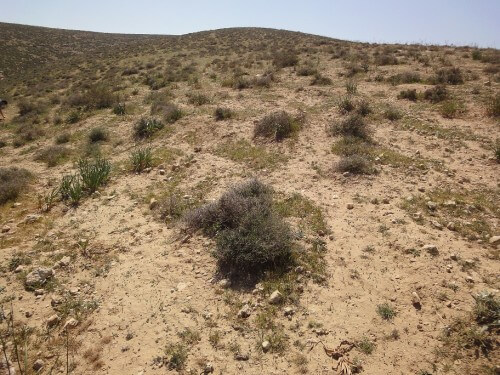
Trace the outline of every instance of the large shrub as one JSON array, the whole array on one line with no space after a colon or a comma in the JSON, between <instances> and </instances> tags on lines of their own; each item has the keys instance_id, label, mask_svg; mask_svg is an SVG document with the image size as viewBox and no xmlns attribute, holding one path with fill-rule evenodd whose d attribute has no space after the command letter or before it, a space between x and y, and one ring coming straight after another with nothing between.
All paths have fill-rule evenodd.
<instances>
[{"instance_id":1,"label":"large shrub","mask_svg":"<svg viewBox=\"0 0 500 375\"><path fill-rule=\"evenodd\" d=\"M259 121L255 123L254 132L254 137L259 137L270 138L274 140L279 141L292 136L292 134L299 130L301 126L301 121L292 117L291 115L284 111L277 111L265 116Z\"/></svg>"},{"instance_id":2,"label":"large shrub","mask_svg":"<svg viewBox=\"0 0 500 375\"><path fill-rule=\"evenodd\" d=\"M354 114L340 121L334 123L330 126L329 131L331 135L336 136L338 135L351 137L355 137L363 139L370 139L370 131L362 116L358 114Z\"/></svg>"},{"instance_id":3,"label":"large shrub","mask_svg":"<svg viewBox=\"0 0 500 375\"><path fill-rule=\"evenodd\" d=\"M215 238L216 244L214 255L217 259L220 270L233 276L248 276L261 274L266 271L283 270L292 264L292 238L289 226L273 209L272 189L257 180L254 179L243 183L231 189L220 197L218 201L203 206L190 212L185 219L190 228L201 229L208 235Z\"/></svg>"},{"instance_id":4,"label":"large shrub","mask_svg":"<svg viewBox=\"0 0 500 375\"><path fill-rule=\"evenodd\" d=\"M18 197L21 192L25 189L29 181L31 175L30 172L25 169L14 167L7 168L0 168L0 204L3 204L9 201L14 200Z\"/></svg>"}]
</instances>

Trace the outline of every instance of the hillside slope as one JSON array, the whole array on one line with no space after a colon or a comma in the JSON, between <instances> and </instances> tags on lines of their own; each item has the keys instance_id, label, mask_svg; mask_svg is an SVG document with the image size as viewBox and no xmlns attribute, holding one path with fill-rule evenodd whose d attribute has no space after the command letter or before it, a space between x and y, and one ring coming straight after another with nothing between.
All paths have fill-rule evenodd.
<instances>
[{"instance_id":1,"label":"hillside slope","mask_svg":"<svg viewBox=\"0 0 500 375\"><path fill-rule=\"evenodd\" d=\"M0 55L0 96L9 100L0 127L0 297L2 302L0 371L8 372L6 362L21 373L124 374L336 374L496 374L498 370L500 168L499 111L499 51L468 47L361 44L281 30L246 28L224 29L179 36L115 35L0 24L6 52Z\"/></svg>"}]
</instances>

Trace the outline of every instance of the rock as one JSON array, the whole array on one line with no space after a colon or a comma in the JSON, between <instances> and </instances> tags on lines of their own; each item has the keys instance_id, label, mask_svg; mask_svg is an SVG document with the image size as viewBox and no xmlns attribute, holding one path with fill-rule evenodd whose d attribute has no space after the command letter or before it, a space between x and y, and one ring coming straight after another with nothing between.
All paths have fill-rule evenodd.
<instances>
[{"instance_id":1,"label":"rock","mask_svg":"<svg viewBox=\"0 0 500 375\"><path fill-rule=\"evenodd\" d=\"M489 240L489 244L496 245L500 243L500 236L492 236Z\"/></svg>"},{"instance_id":2,"label":"rock","mask_svg":"<svg viewBox=\"0 0 500 375\"><path fill-rule=\"evenodd\" d=\"M45 294L45 293L44 289L36 289L34 292L35 296L41 296Z\"/></svg>"},{"instance_id":3,"label":"rock","mask_svg":"<svg viewBox=\"0 0 500 375\"><path fill-rule=\"evenodd\" d=\"M230 280L226 279L223 279L218 282L218 286L222 288L222 289L226 289L230 287L231 285L231 284Z\"/></svg>"},{"instance_id":4,"label":"rock","mask_svg":"<svg viewBox=\"0 0 500 375\"><path fill-rule=\"evenodd\" d=\"M28 318L29 318L33 316L33 312L29 310L25 312L25 317Z\"/></svg>"},{"instance_id":5,"label":"rock","mask_svg":"<svg viewBox=\"0 0 500 375\"><path fill-rule=\"evenodd\" d=\"M391 201L387 198L383 198L382 201L383 204L389 204L390 202Z\"/></svg>"},{"instance_id":6,"label":"rock","mask_svg":"<svg viewBox=\"0 0 500 375\"><path fill-rule=\"evenodd\" d=\"M284 315L287 316L292 316L295 312L295 310L291 307L286 307L284 310Z\"/></svg>"},{"instance_id":7,"label":"rock","mask_svg":"<svg viewBox=\"0 0 500 375\"><path fill-rule=\"evenodd\" d=\"M239 361L248 361L249 359L249 355L246 353L238 353L240 352L236 353L234 358Z\"/></svg>"},{"instance_id":8,"label":"rock","mask_svg":"<svg viewBox=\"0 0 500 375\"><path fill-rule=\"evenodd\" d=\"M49 328L56 326L59 322L60 321L60 317L56 314L54 314L47 319L46 323Z\"/></svg>"},{"instance_id":9,"label":"rock","mask_svg":"<svg viewBox=\"0 0 500 375\"><path fill-rule=\"evenodd\" d=\"M270 295L269 299L269 303L272 304L278 304L282 302L283 298L282 294L277 290L276 290Z\"/></svg>"},{"instance_id":10,"label":"rock","mask_svg":"<svg viewBox=\"0 0 500 375\"><path fill-rule=\"evenodd\" d=\"M194 147L194 152L198 153L202 151L202 148L198 146L196 147Z\"/></svg>"},{"instance_id":11,"label":"rock","mask_svg":"<svg viewBox=\"0 0 500 375\"><path fill-rule=\"evenodd\" d=\"M44 363L42 359L38 359L33 363L33 367L32 365L34 371L38 371L42 369L44 365Z\"/></svg>"},{"instance_id":12,"label":"rock","mask_svg":"<svg viewBox=\"0 0 500 375\"><path fill-rule=\"evenodd\" d=\"M466 281L466 282L470 283L474 283L475 281L473 277L469 275L468 276L467 275L465 279Z\"/></svg>"},{"instance_id":13,"label":"rock","mask_svg":"<svg viewBox=\"0 0 500 375\"><path fill-rule=\"evenodd\" d=\"M14 271L15 273L19 273L23 271L24 271L24 267L23 265L19 265Z\"/></svg>"},{"instance_id":14,"label":"rock","mask_svg":"<svg viewBox=\"0 0 500 375\"><path fill-rule=\"evenodd\" d=\"M214 372L214 365L213 367L212 363L208 362L209 363L206 363L203 370L203 374L209 374Z\"/></svg>"},{"instance_id":15,"label":"rock","mask_svg":"<svg viewBox=\"0 0 500 375\"><path fill-rule=\"evenodd\" d=\"M443 225L436 221L437 220L432 220L434 221L431 221L431 223L435 228L440 230L443 229Z\"/></svg>"},{"instance_id":16,"label":"rock","mask_svg":"<svg viewBox=\"0 0 500 375\"><path fill-rule=\"evenodd\" d=\"M453 222L449 222L447 225L447 229L452 230L450 231L455 231L456 229L456 224Z\"/></svg>"},{"instance_id":17,"label":"rock","mask_svg":"<svg viewBox=\"0 0 500 375\"><path fill-rule=\"evenodd\" d=\"M2 227L1 232L4 233L8 233L11 229L11 227L7 225L6 225Z\"/></svg>"},{"instance_id":18,"label":"rock","mask_svg":"<svg viewBox=\"0 0 500 375\"><path fill-rule=\"evenodd\" d=\"M415 292L413 292L412 295L412 303L415 308L419 310L421 309L421 301L419 295Z\"/></svg>"},{"instance_id":19,"label":"rock","mask_svg":"<svg viewBox=\"0 0 500 375\"><path fill-rule=\"evenodd\" d=\"M180 165L176 164L175 164L173 165L172 165L171 169L174 173L175 172L180 170Z\"/></svg>"},{"instance_id":20,"label":"rock","mask_svg":"<svg viewBox=\"0 0 500 375\"><path fill-rule=\"evenodd\" d=\"M455 201L453 200L446 200L448 201L444 202L444 206L449 207L455 207L457 205Z\"/></svg>"},{"instance_id":21,"label":"rock","mask_svg":"<svg viewBox=\"0 0 500 375\"><path fill-rule=\"evenodd\" d=\"M63 302L63 298L60 296L52 296L51 299L51 306L54 307L61 304Z\"/></svg>"},{"instance_id":22,"label":"rock","mask_svg":"<svg viewBox=\"0 0 500 375\"><path fill-rule=\"evenodd\" d=\"M439 253L437 246L432 244L426 244L428 245L424 245L422 249L432 255L438 255Z\"/></svg>"},{"instance_id":23,"label":"rock","mask_svg":"<svg viewBox=\"0 0 500 375\"><path fill-rule=\"evenodd\" d=\"M59 267L66 267L70 264L71 260L72 259L68 256L64 256L63 258L59 260L56 264Z\"/></svg>"},{"instance_id":24,"label":"rock","mask_svg":"<svg viewBox=\"0 0 500 375\"><path fill-rule=\"evenodd\" d=\"M352 203L348 203L346 207L350 210L354 208L354 204Z\"/></svg>"},{"instance_id":25,"label":"rock","mask_svg":"<svg viewBox=\"0 0 500 375\"><path fill-rule=\"evenodd\" d=\"M437 203L436 203L432 201L428 201L426 204L429 210L434 211L437 207Z\"/></svg>"},{"instance_id":26,"label":"rock","mask_svg":"<svg viewBox=\"0 0 500 375\"><path fill-rule=\"evenodd\" d=\"M271 346L270 342L266 340L262 342L262 349L265 353L266 352L269 350Z\"/></svg>"},{"instance_id":27,"label":"rock","mask_svg":"<svg viewBox=\"0 0 500 375\"><path fill-rule=\"evenodd\" d=\"M450 259L456 261L458 260L458 255L455 253L453 253L450 255Z\"/></svg>"},{"instance_id":28,"label":"rock","mask_svg":"<svg viewBox=\"0 0 500 375\"><path fill-rule=\"evenodd\" d=\"M249 305L247 304L245 304L238 312L237 316L240 318L248 318L251 314L251 309Z\"/></svg>"},{"instance_id":29,"label":"rock","mask_svg":"<svg viewBox=\"0 0 500 375\"><path fill-rule=\"evenodd\" d=\"M29 223L33 223L41 219L42 215L36 214L30 214L26 216L24 220L24 223L29 224Z\"/></svg>"},{"instance_id":30,"label":"rock","mask_svg":"<svg viewBox=\"0 0 500 375\"><path fill-rule=\"evenodd\" d=\"M158 201L154 198L151 198L149 205L149 209L151 210L155 209L158 205Z\"/></svg>"},{"instance_id":31,"label":"rock","mask_svg":"<svg viewBox=\"0 0 500 375\"><path fill-rule=\"evenodd\" d=\"M413 214L412 217L414 220L418 221L422 220L423 217L421 212L417 212Z\"/></svg>"},{"instance_id":32,"label":"rock","mask_svg":"<svg viewBox=\"0 0 500 375\"><path fill-rule=\"evenodd\" d=\"M165 175L165 170L164 169L160 169L159 172L160 175Z\"/></svg>"},{"instance_id":33,"label":"rock","mask_svg":"<svg viewBox=\"0 0 500 375\"><path fill-rule=\"evenodd\" d=\"M69 318L65 323L63 327L63 330L70 329L76 327L79 323L79 321L73 318Z\"/></svg>"},{"instance_id":34,"label":"rock","mask_svg":"<svg viewBox=\"0 0 500 375\"><path fill-rule=\"evenodd\" d=\"M25 282L26 286L31 287L33 287L45 284L47 280L51 279L54 275L54 271L50 268L40 267L32 271L26 276L26 280Z\"/></svg>"},{"instance_id":35,"label":"rock","mask_svg":"<svg viewBox=\"0 0 500 375\"><path fill-rule=\"evenodd\" d=\"M69 289L69 292L71 296L76 296L78 295L80 290L79 289L78 287L73 287Z\"/></svg>"}]
</instances>

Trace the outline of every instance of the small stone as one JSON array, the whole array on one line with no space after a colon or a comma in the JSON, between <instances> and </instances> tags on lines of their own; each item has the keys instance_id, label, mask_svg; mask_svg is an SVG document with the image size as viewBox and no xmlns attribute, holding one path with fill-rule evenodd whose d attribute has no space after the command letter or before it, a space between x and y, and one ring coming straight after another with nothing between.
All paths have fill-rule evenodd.
<instances>
[{"instance_id":1,"label":"small stone","mask_svg":"<svg viewBox=\"0 0 500 375\"><path fill-rule=\"evenodd\" d=\"M283 298L282 294L277 290L276 290L270 295L269 299L269 303L272 304L279 304L281 301L282 303Z\"/></svg>"},{"instance_id":2,"label":"small stone","mask_svg":"<svg viewBox=\"0 0 500 375\"><path fill-rule=\"evenodd\" d=\"M455 253L453 253L450 255L450 259L456 261L458 260L458 255Z\"/></svg>"},{"instance_id":3,"label":"small stone","mask_svg":"<svg viewBox=\"0 0 500 375\"><path fill-rule=\"evenodd\" d=\"M447 225L447 229L452 230L450 231L455 231L456 229L456 224L453 222L449 222Z\"/></svg>"},{"instance_id":4,"label":"small stone","mask_svg":"<svg viewBox=\"0 0 500 375\"><path fill-rule=\"evenodd\" d=\"M151 199L149 203L149 209L151 210L155 209L158 205L158 201L154 198L151 198Z\"/></svg>"},{"instance_id":5,"label":"small stone","mask_svg":"<svg viewBox=\"0 0 500 375\"><path fill-rule=\"evenodd\" d=\"M165 175L165 170L164 169L160 169L159 172L160 175Z\"/></svg>"},{"instance_id":6,"label":"small stone","mask_svg":"<svg viewBox=\"0 0 500 375\"><path fill-rule=\"evenodd\" d=\"M33 369L34 371L38 371L43 368L44 364L44 361L41 359L37 359L33 364Z\"/></svg>"},{"instance_id":7,"label":"small stone","mask_svg":"<svg viewBox=\"0 0 500 375\"><path fill-rule=\"evenodd\" d=\"M428 201L427 204L428 209L433 211L437 208L437 204L436 203L432 201Z\"/></svg>"},{"instance_id":8,"label":"small stone","mask_svg":"<svg viewBox=\"0 0 500 375\"><path fill-rule=\"evenodd\" d=\"M295 312L295 310L291 307L286 307L284 310L284 315L287 316L292 316Z\"/></svg>"},{"instance_id":9,"label":"small stone","mask_svg":"<svg viewBox=\"0 0 500 375\"><path fill-rule=\"evenodd\" d=\"M40 296L45 294L45 293L44 289L36 289L34 292L35 296Z\"/></svg>"},{"instance_id":10,"label":"small stone","mask_svg":"<svg viewBox=\"0 0 500 375\"><path fill-rule=\"evenodd\" d=\"M174 165L172 165L171 170L175 172L180 170L180 165L176 164Z\"/></svg>"},{"instance_id":11,"label":"small stone","mask_svg":"<svg viewBox=\"0 0 500 375\"><path fill-rule=\"evenodd\" d=\"M34 270L27 275L26 278L25 284L29 287L33 287L37 286L42 285L48 280L53 277L54 273L54 272L51 268L47 268L41 267Z\"/></svg>"},{"instance_id":12,"label":"small stone","mask_svg":"<svg viewBox=\"0 0 500 375\"><path fill-rule=\"evenodd\" d=\"M383 198L382 201L383 204L389 204L390 202L391 201L387 198Z\"/></svg>"},{"instance_id":13,"label":"small stone","mask_svg":"<svg viewBox=\"0 0 500 375\"><path fill-rule=\"evenodd\" d=\"M78 287L73 287L69 289L69 292L71 296L76 296L78 295L80 290L79 289Z\"/></svg>"},{"instance_id":14,"label":"small stone","mask_svg":"<svg viewBox=\"0 0 500 375\"><path fill-rule=\"evenodd\" d=\"M415 292L413 292L412 295L412 303L415 308L419 310L421 309L421 301L419 295Z\"/></svg>"},{"instance_id":15,"label":"small stone","mask_svg":"<svg viewBox=\"0 0 500 375\"><path fill-rule=\"evenodd\" d=\"M24 220L24 223L33 223L41 219L42 215L34 214L30 214L26 216Z\"/></svg>"},{"instance_id":16,"label":"small stone","mask_svg":"<svg viewBox=\"0 0 500 375\"><path fill-rule=\"evenodd\" d=\"M24 266L23 265L19 265L19 267L18 265L14 271L15 273L19 273L23 271L24 270Z\"/></svg>"},{"instance_id":17,"label":"small stone","mask_svg":"<svg viewBox=\"0 0 500 375\"><path fill-rule=\"evenodd\" d=\"M1 232L4 233L8 233L11 229L11 227L7 225L6 225L2 227Z\"/></svg>"},{"instance_id":18,"label":"small stone","mask_svg":"<svg viewBox=\"0 0 500 375\"><path fill-rule=\"evenodd\" d=\"M489 240L489 244L496 245L500 243L500 236L492 236Z\"/></svg>"},{"instance_id":19,"label":"small stone","mask_svg":"<svg viewBox=\"0 0 500 375\"><path fill-rule=\"evenodd\" d=\"M57 266L60 267L66 267L70 264L71 260L72 259L68 256L65 256L57 262Z\"/></svg>"},{"instance_id":20,"label":"small stone","mask_svg":"<svg viewBox=\"0 0 500 375\"><path fill-rule=\"evenodd\" d=\"M455 201L453 200L446 200L448 201L444 202L444 206L449 207L455 207L457 205Z\"/></svg>"},{"instance_id":21,"label":"small stone","mask_svg":"<svg viewBox=\"0 0 500 375\"><path fill-rule=\"evenodd\" d=\"M202 148L198 146L194 148L194 152L198 153L202 151Z\"/></svg>"},{"instance_id":22,"label":"small stone","mask_svg":"<svg viewBox=\"0 0 500 375\"><path fill-rule=\"evenodd\" d=\"M231 284L230 280L226 279L223 279L218 282L218 286L222 288L222 289L226 289L230 287L231 285Z\"/></svg>"},{"instance_id":23,"label":"small stone","mask_svg":"<svg viewBox=\"0 0 500 375\"><path fill-rule=\"evenodd\" d=\"M251 314L251 309L249 305L247 304L245 304L238 312L237 316L240 318L248 318Z\"/></svg>"},{"instance_id":24,"label":"small stone","mask_svg":"<svg viewBox=\"0 0 500 375\"><path fill-rule=\"evenodd\" d=\"M473 277L469 275L468 276L467 275L465 279L466 281L466 282L470 283L474 283L475 281Z\"/></svg>"},{"instance_id":25,"label":"small stone","mask_svg":"<svg viewBox=\"0 0 500 375\"><path fill-rule=\"evenodd\" d=\"M431 223L435 228L440 230L443 229L443 225L436 221L437 220L432 220L434 221L431 221Z\"/></svg>"},{"instance_id":26,"label":"small stone","mask_svg":"<svg viewBox=\"0 0 500 375\"><path fill-rule=\"evenodd\" d=\"M348 203L346 207L350 210L354 208L354 204L352 203Z\"/></svg>"},{"instance_id":27,"label":"small stone","mask_svg":"<svg viewBox=\"0 0 500 375\"><path fill-rule=\"evenodd\" d=\"M213 367L212 363L208 362L209 363L206 363L203 370L203 374L209 374L214 372L214 365Z\"/></svg>"},{"instance_id":28,"label":"small stone","mask_svg":"<svg viewBox=\"0 0 500 375\"><path fill-rule=\"evenodd\" d=\"M60 296L52 296L51 299L51 306L54 307L61 304L63 302L63 298Z\"/></svg>"},{"instance_id":29,"label":"small stone","mask_svg":"<svg viewBox=\"0 0 500 375\"><path fill-rule=\"evenodd\" d=\"M60 317L56 314L54 314L47 319L46 323L49 328L52 327L53 327L59 323L60 319Z\"/></svg>"},{"instance_id":30,"label":"small stone","mask_svg":"<svg viewBox=\"0 0 500 375\"><path fill-rule=\"evenodd\" d=\"M266 340L262 342L262 349L265 353L266 352L269 350L271 346L270 342Z\"/></svg>"},{"instance_id":31,"label":"small stone","mask_svg":"<svg viewBox=\"0 0 500 375\"><path fill-rule=\"evenodd\" d=\"M246 353L238 353L240 352L236 353L234 358L239 361L248 361L249 359L249 355Z\"/></svg>"},{"instance_id":32,"label":"small stone","mask_svg":"<svg viewBox=\"0 0 500 375\"><path fill-rule=\"evenodd\" d=\"M25 317L28 318L32 317L33 316L33 312L28 310L28 311L25 312Z\"/></svg>"}]
</instances>

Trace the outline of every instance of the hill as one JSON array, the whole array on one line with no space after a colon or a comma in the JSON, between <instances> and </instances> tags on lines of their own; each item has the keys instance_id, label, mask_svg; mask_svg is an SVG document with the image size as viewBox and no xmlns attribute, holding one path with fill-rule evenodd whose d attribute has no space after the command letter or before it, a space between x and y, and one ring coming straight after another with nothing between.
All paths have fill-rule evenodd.
<instances>
[{"instance_id":1,"label":"hill","mask_svg":"<svg viewBox=\"0 0 500 375\"><path fill-rule=\"evenodd\" d=\"M284 30L249 28L222 29L177 36L123 35L52 29L0 23L2 40L0 96L8 101L0 127L0 299L1 372L9 373L7 362L19 373L128 374L199 373L234 374L491 374L498 372L500 142L499 137L499 50L468 47L356 43Z\"/></svg>"}]
</instances>

